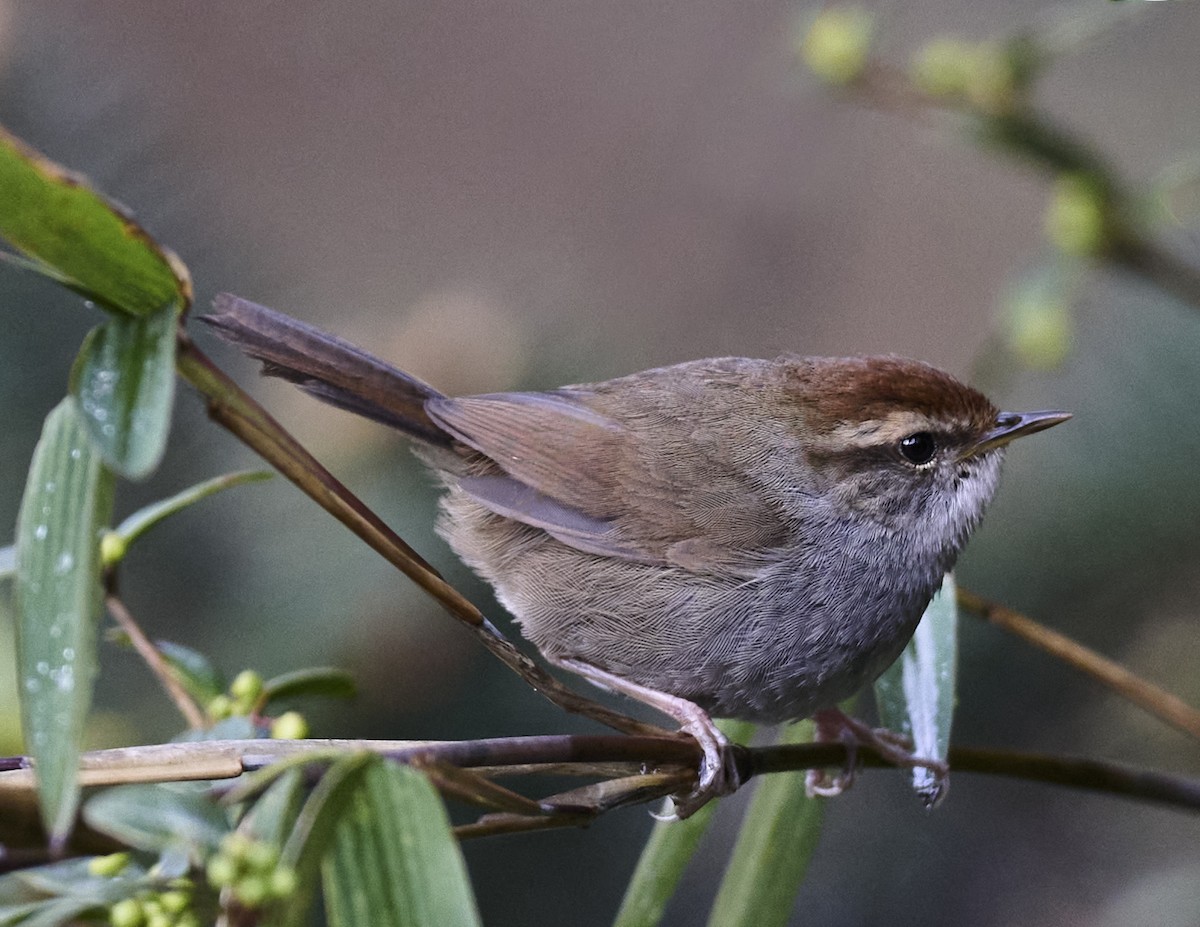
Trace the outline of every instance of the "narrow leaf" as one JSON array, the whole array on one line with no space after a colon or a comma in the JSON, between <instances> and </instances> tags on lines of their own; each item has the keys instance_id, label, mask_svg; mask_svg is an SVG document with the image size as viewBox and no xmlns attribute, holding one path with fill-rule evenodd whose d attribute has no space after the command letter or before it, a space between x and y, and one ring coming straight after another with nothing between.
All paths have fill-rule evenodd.
<instances>
[{"instance_id":1,"label":"narrow leaf","mask_svg":"<svg viewBox=\"0 0 1200 927\"><path fill-rule=\"evenodd\" d=\"M78 923L78 919L81 915L98 910L100 906L91 902L74 898L55 898L48 900L37 906L34 912L12 923L25 927L64 927Z\"/></svg>"},{"instance_id":2,"label":"narrow leaf","mask_svg":"<svg viewBox=\"0 0 1200 927\"><path fill-rule=\"evenodd\" d=\"M255 839L276 846L281 846L292 829L302 804L303 773L300 767L292 767L274 781L254 804L244 828Z\"/></svg>"},{"instance_id":3,"label":"narrow leaf","mask_svg":"<svg viewBox=\"0 0 1200 927\"><path fill-rule=\"evenodd\" d=\"M85 721L91 702L97 658L97 627L102 601L99 537L112 512L113 477L88 440L73 401L65 399L48 416L30 468L17 526L17 578L14 595L22 720L36 769L43 822L55 843L63 841L72 826L79 795L76 773Z\"/></svg>"},{"instance_id":4,"label":"narrow leaf","mask_svg":"<svg viewBox=\"0 0 1200 927\"><path fill-rule=\"evenodd\" d=\"M222 475L191 486L168 498L144 507L126 518L114 529L114 533L128 546L149 530L167 518L223 490L246 483L266 480L273 477L273 471L242 471Z\"/></svg>"},{"instance_id":5,"label":"narrow leaf","mask_svg":"<svg viewBox=\"0 0 1200 927\"><path fill-rule=\"evenodd\" d=\"M89 188L83 179L62 169L0 128L0 219L0 234L22 252L53 268L55 278L117 310L134 315L149 314L171 303L186 304L190 297L190 282L185 268L171 252L156 243L123 209Z\"/></svg>"},{"instance_id":6,"label":"narrow leaf","mask_svg":"<svg viewBox=\"0 0 1200 927\"><path fill-rule=\"evenodd\" d=\"M744 820L708 921L711 927L769 927L787 924L820 832L824 802L806 797L804 775L782 773L767 776L759 783ZM783 727L779 743L807 743L813 738L813 725L809 720Z\"/></svg>"},{"instance_id":7,"label":"narrow leaf","mask_svg":"<svg viewBox=\"0 0 1200 927\"><path fill-rule=\"evenodd\" d=\"M12 927L25 921L28 916L43 906L44 901L34 901L12 904L0 904L0 927Z\"/></svg>"},{"instance_id":8,"label":"narrow leaf","mask_svg":"<svg viewBox=\"0 0 1200 927\"><path fill-rule=\"evenodd\" d=\"M145 869L132 860L117 874L101 876L93 874L90 867L93 857L83 857L20 870L14 874L33 891L52 896L67 896L96 905L107 904L132 894L147 882Z\"/></svg>"},{"instance_id":9,"label":"narrow leaf","mask_svg":"<svg viewBox=\"0 0 1200 927\"><path fill-rule=\"evenodd\" d=\"M944 761L948 754L951 728L956 697L956 672L958 613L953 575L948 573L941 588L930 603L911 641L895 664L886 671L875 684L875 695L881 720L885 727L912 737L914 754ZM913 787L928 805L937 804L945 783L922 767L913 769Z\"/></svg>"},{"instance_id":10,"label":"narrow leaf","mask_svg":"<svg viewBox=\"0 0 1200 927\"><path fill-rule=\"evenodd\" d=\"M613 927L653 927L661 922L664 913L690 860L695 854L717 808L717 802L710 802L686 820L660 820L654 825L626 891ZM755 727L752 723L723 720L717 724L731 741L746 742L753 736ZM670 811L669 799L664 810Z\"/></svg>"},{"instance_id":11,"label":"narrow leaf","mask_svg":"<svg viewBox=\"0 0 1200 927\"><path fill-rule=\"evenodd\" d=\"M202 705L207 705L211 700L225 691L227 683L223 675L217 670L206 656L190 648L172 641L164 640L156 640L155 645L176 677L190 696Z\"/></svg>"},{"instance_id":12,"label":"narrow leaf","mask_svg":"<svg viewBox=\"0 0 1200 927\"><path fill-rule=\"evenodd\" d=\"M175 300L155 312L139 316L115 315L87 335L71 372L70 386L92 439L110 467L129 479L140 479L151 473L160 461L165 448L173 403L176 323L183 304Z\"/></svg>"},{"instance_id":13,"label":"narrow leaf","mask_svg":"<svg viewBox=\"0 0 1200 927\"><path fill-rule=\"evenodd\" d=\"M282 674L264 682L262 700L264 705L280 699L314 695L337 698L353 698L357 692L352 675L344 670L333 667L311 667Z\"/></svg>"},{"instance_id":14,"label":"narrow leaf","mask_svg":"<svg viewBox=\"0 0 1200 927\"><path fill-rule=\"evenodd\" d=\"M277 921L281 924L298 926L306 923L307 911L314 894L322 860L333 842L338 824L352 803L368 769L383 761L371 754L361 753L345 756L333 763L316 786L302 808L291 833L280 854L280 862L296 870L299 886L296 892L284 901Z\"/></svg>"},{"instance_id":15,"label":"narrow leaf","mask_svg":"<svg viewBox=\"0 0 1200 927\"><path fill-rule=\"evenodd\" d=\"M327 916L331 927L356 927L365 923L378 927L433 927L481 924L470 886L465 865L440 797L422 774L408 767L377 762L368 771L348 810L338 825L335 842L322 867Z\"/></svg>"},{"instance_id":16,"label":"narrow leaf","mask_svg":"<svg viewBox=\"0 0 1200 927\"><path fill-rule=\"evenodd\" d=\"M83 817L90 827L115 838L128 846L149 852L161 852L180 845L187 847L194 858L202 852L216 849L222 838L231 829L223 810L213 803L200 787L184 785L149 785L137 784L110 788L92 797L84 806Z\"/></svg>"}]
</instances>

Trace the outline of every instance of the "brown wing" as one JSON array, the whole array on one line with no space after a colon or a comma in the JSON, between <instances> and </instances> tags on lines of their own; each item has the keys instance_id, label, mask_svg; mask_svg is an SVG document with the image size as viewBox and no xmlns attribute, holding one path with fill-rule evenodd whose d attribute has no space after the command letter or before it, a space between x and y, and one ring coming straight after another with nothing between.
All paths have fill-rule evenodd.
<instances>
[{"instance_id":1,"label":"brown wing","mask_svg":"<svg viewBox=\"0 0 1200 927\"><path fill-rule=\"evenodd\" d=\"M724 415L744 411L696 401L706 382L702 377L685 381L688 388L615 394L613 382L541 393L508 393L429 401L425 408L433 421L455 438L492 459L506 474L461 478L462 489L495 512L542 529L578 549L620 558L699 569L744 572L760 564L764 553L785 543L790 527L777 497L748 474L744 464L756 454L753 448L731 446L729 427L719 427Z\"/></svg>"}]
</instances>

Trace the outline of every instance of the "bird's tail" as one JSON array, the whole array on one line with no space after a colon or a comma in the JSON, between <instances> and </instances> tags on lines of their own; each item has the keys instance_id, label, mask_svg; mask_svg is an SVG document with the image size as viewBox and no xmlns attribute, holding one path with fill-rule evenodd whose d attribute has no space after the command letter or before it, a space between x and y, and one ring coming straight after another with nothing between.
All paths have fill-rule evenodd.
<instances>
[{"instance_id":1,"label":"bird's tail","mask_svg":"<svg viewBox=\"0 0 1200 927\"><path fill-rule=\"evenodd\" d=\"M263 362L263 374L287 379L324 402L396 428L428 444L450 448L453 440L433 422L424 409L426 400L443 396L437 390L353 345L308 324L232 294L222 293L215 298L213 314L200 317L218 336L240 348L247 355Z\"/></svg>"}]
</instances>

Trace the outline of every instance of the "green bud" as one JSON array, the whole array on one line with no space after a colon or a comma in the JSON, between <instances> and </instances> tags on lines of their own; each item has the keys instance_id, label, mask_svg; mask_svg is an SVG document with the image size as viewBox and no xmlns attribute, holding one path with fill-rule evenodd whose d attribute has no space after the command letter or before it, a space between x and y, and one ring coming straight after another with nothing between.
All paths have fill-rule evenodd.
<instances>
[{"instance_id":1,"label":"green bud","mask_svg":"<svg viewBox=\"0 0 1200 927\"><path fill-rule=\"evenodd\" d=\"M238 674L229 687L229 692L235 703L238 714L249 714L253 709L263 691L263 679L258 672L247 669Z\"/></svg>"},{"instance_id":2,"label":"green bud","mask_svg":"<svg viewBox=\"0 0 1200 927\"><path fill-rule=\"evenodd\" d=\"M1062 176L1056 184L1045 218L1046 233L1051 242L1061 251L1069 255L1088 256L1098 254L1105 245L1108 231L1108 203L1103 191L1094 179L1081 174L1069 174Z\"/></svg>"},{"instance_id":3,"label":"green bud","mask_svg":"<svg viewBox=\"0 0 1200 927\"><path fill-rule=\"evenodd\" d=\"M1069 354L1073 343L1073 325L1069 307L1061 289L1042 282L1031 282L1022 286L1011 298L1007 307L1007 338L1010 350L1028 367L1043 369L1057 369Z\"/></svg>"},{"instance_id":4,"label":"green bud","mask_svg":"<svg viewBox=\"0 0 1200 927\"><path fill-rule=\"evenodd\" d=\"M270 843L263 841L255 841L246 850L243 857L244 864L248 872L255 874L266 874L275 868L279 858L279 853L276 847Z\"/></svg>"},{"instance_id":5,"label":"green bud","mask_svg":"<svg viewBox=\"0 0 1200 927\"><path fill-rule=\"evenodd\" d=\"M270 734L271 738L276 739L296 740L305 739L309 733L308 724L303 715L295 711L288 711L276 718L271 726Z\"/></svg>"},{"instance_id":6,"label":"green bud","mask_svg":"<svg viewBox=\"0 0 1200 927\"><path fill-rule=\"evenodd\" d=\"M935 39L925 44L914 56L910 69L910 76L918 87L931 95L941 97L966 96L975 54L975 46L963 40L948 36Z\"/></svg>"},{"instance_id":7,"label":"green bud","mask_svg":"<svg viewBox=\"0 0 1200 927\"><path fill-rule=\"evenodd\" d=\"M254 908L261 906L269 897L269 888L267 879L257 875L249 875L241 878L233 885L232 890L234 897L242 904L247 907Z\"/></svg>"},{"instance_id":8,"label":"green bud","mask_svg":"<svg viewBox=\"0 0 1200 927\"><path fill-rule=\"evenodd\" d=\"M818 14L803 37L800 46L801 56L811 71L826 82L834 84L850 84L865 71L872 40L873 19L870 13L858 7L826 8Z\"/></svg>"},{"instance_id":9,"label":"green bud","mask_svg":"<svg viewBox=\"0 0 1200 927\"><path fill-rule=\"evenodd\" d=\"M110 567L120 562L127 553L128 543L124 537L113 531L106 531L101 538L99 551L102 565L106 567Z\"/></svg>"},{"instance_id":10,"label":"green bud","mask_svg":"<svg viewBox=\"0 0 1200 927\"><path fill-rule=\"evenodd\" d=\"M238 876L238 866L236 860L226 853L220 852L210 858L206 866L206 874L209 884L215 888L220 889L230 886Z\"/></svg>"},{"instance_id":11,"label":"green bud","mask_svg":"<svg viewBox=\"0 0 1200 927\"><path fill-rule=\"evenodd\" d=\"M166 913L160 899L160 896L156 893L147 893L141 900L143 913L148 920L164 916Z\"/></svg>"},{"instance_id":12,"label":"green bud","mask_svg":"<svg viewBox=\"0 0 1200 927\"><path fill-rule=\"evenodd\" d=\"M125 869L129 862L131 855L127 852L118 852L109 855L96 857L88 861L87 868L89 874L99 877L112 877L117 875Z\"/></svg>"},{"instance_id":13,"label":"green bud","mask_svg":"<svg viewBox=\"0 0 1200 927\"><path fill-rule=\"evenodd\" d=\"M298 876L295 870L287 866L278 866L269 876L269 889L272 897L282 899L290 897L298 887Z\"/></svg>"},{"instance_id":14,"label":"green bud","mask_svg":"<svg viewBox=\"0 0 1200 927\"><path fill-rule=\"evenodd\" d=\"M178 915L187 909L191 901L190 895L186 892L178 890L172 890L161 893L159 897L159 901L163 910L168 913L174 915Z\"/></svg>"},{"instance_id":15,"label":"green bud","mask_svg":"<svg viewBox=\"0 0 1200 927\"><path fill-rule=\"evenodd\" d=\"M173 920L169 915L159 910L158 912L148 915L145 923L145 927L174 927Z\"/></svg>"},{"instance_id":16,"label":"green bud","mask_svg":"<svg viewBox=\"0 0 1200 927\"><path fill-rule=\"evenodd\" d=\"M966 96L980 109L993 113L1011 110L1017 98L1018 86L1012 62L1006 49L996 43L983 43L975 47L973 59L967 75Z\"/></svg>"},{"instance_id":17,"label":"green bud","mask_svg":"<svg viewBox=\"0 0 1200 927\"><path fill-rule=\"evenodd\" d=\"M206 707L207 714L214 721L219 721L224 720L230 717L234 714L234 704L228 695L218 695L211 699Z\"/></svg>"},{"instance_id":18,"label":"green bud","mask_svg":"<svg viewBox=\"0 0 1200 927\"><path fill-rule=\"evenodd\" d=\"M127 898L114 902L109 911L109 923L114 927L142 927L145 919L141 904L133 898Z\"/></svg>"}]
</instances>

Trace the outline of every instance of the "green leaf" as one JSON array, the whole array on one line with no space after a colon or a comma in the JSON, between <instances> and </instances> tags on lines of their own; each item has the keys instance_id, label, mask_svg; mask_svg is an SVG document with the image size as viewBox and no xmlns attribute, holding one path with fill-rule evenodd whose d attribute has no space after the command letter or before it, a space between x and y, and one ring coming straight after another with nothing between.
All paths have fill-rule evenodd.
<instances>
[{"instance_id":1,"label":"green leaf","mask_svg":"<svg viewBox=\"0 0 1200 927\"><path fill-rule=\"evenodd\" d=\"M14 600L23 727L35 762L43 821L54 843L61 843L72 827L79 795L76 773L86 717L90 707L97 660L97 626L103 599L98 539L112 512L113 477L89 442L72 400L66 398L48 415L31 464L17 525L17 577Z\"/></svg>"},{"instance_id":2,"label":"green leaf","mask_svg":"<svg viewBox=\"0 0 1200 927\"><path fill-rule=\"evenodd\" d=\"M717 808L717 802L710 802L685 820L660 820L653 827L625 893L613 927L653 927L659 923L688 863L695 854ZM752 738L756 727L752 723L722 720L717 725L731 741L744 743ZM664 809L671 810L668 803Z\"/></svg>"},{"instance_id":3,"label":"green leaf","mask_svg":"<svg viewBox=\"0 0 1200 927\"><path fill-rule=\"evenodd\" d=\"M357 753L342 757L332 764L322 777L297 816L296 823L280 853L280 863L296 870L299 886L296 892L281 904L277 923L287 925L301 925L307 923L307 911L314 894L322 860L331 845L340 820L350 806L369 768L383 760L370 753Z\"/></svg>"},{"instance_id":4,"label":"green leaf","mask_svg":"<svg viewBox=\"0 0 1200 927\"><path fill-rule=\"evenodd\" d=\"M146 315L173 303L185 305L190 297L190 284L185 268L171 252L156 243L123 209L90 189L80 177L67 172L0 128L0 227L0 234L22 252L49 266L53 277L112 308L133 315Z\"/></svg>"},{"instance_id":5,"label":"green leaf","mask_svg":"<svg viewBox=\"0 0 1200 927\"><path fill-rule=\"evenodd\" d=\"M123 520L113 531L126 547L130 545L146 532L167 518L223 490L246 483L267 480L275 475L270 471L240 471L219 476L194 485L168 498L144 507Z\"/></svg>"},{"instance_id":6,"label":"green leaf","mask_svg":"<svg viewBox=\"0 0 1200 927\"><path fill-rule=\"evenodd\" d=\"M98 911L100 906L92 902L75 898L55 898L46 901L37 906L34 912L10 923L18 924L22 927L57 927L76 924L80 916L93 911Z\"/></svg>"},{"instance_id":7,"label":"green leaf","mask_svg":"<svg viewBox=\"0 0 1200 927\"><path fill-rule=\"evenodd\" d=\"M254 804L249 814L245 829L255 839L276 846L282 846L288 835L292 831L302 804L303 773L300 767L294 766L278 777Z\"/></svg>"},{"instance_id":8,"label":"green leaf","mask_svg":"<svg viewBox=\"0 0 1200 927\"><path fill-rule=\"evenodd\" d=\"M334 845L321 866L327 916L331 927L357 927L366 923L378 927L433 927L481 924L465 866L440 797L422 773L408 767L381 762L371 765L338 826Z\"/></svg>"},{"instance_id":9,"label":"green leaf","mask_svg":"<svg viewBox=\"0 0 1200 927\"><path fill-rule=\"evenodd\" d=\"M141 479L154 470L162 457L170 425L175 379L176 324L183 304L178 301L165 305L158 311L140 316L116 315L91 331L85 339L72 370L70 384L91 437L110 467L129 479Z\"/></svg>"},{"instance_id":10,"label":"green leaf","mask_svg":"<svg viewBox=\"0 0 1200 927\"><path fill-rule=\"evenodd\" d=\"M190 785L152 785L136 784L110 788L91 798L84 806L83 819L94 829L113 837L129 847L156 853L181 845L188 847L193 860L207 851L215 850L230 828L225 812L212 801L201 787Z\"/></svg>"},{"instance_id":11,"label":"green leaf","mask_svg":"<svg viewBox=\"0 0 1200 927\"><path fill-rule=\"evenodd\" d=\"M8 927L19 924L25 920L28 916L43 906L43 900L11 904L0 904L0 927Z\"/></svg>"},{"instance_id":12,"label":"green leaf","mask_svg":"<svg viewBox=\"0 0 1200 927\"><path fill-rule=\"evenodd\" d=\"M956 698L956 675L958 614L953 574L947 574L941 588L930 603L912 639L900 657L875 683L875 695L882 723L887 728L910 736L913 741L913 750L918 756L945 761L948 754L951 728ZM941 796L943 784L925 768L913 768L913 787L928 805L934 805Z\"/></svg>"},{"instance_id":13,"label":"green leaf","mask_svg":"<svg viewBox=\"0 0 1200 927\"><path fill-rule=\"evenodd\" d=\"M207 705L211 700L225 691L227 683L223 675L217 670L206 656L190 648L172 641L155 640L155 645L179 681L190 696L202 705Z\"/></svg>"},{"instance_id":14,"label":"green leaf","mask_svg":"<svg viewBox=\"0 0 1200 927\"><path fill-rule=\"evenodd\" d=\"M145 870L135 862L130 862L119 874L100 876L93 874L90 867L93 857L84 857L21 870L15 873L16 878L24 882L29 889L46 895L69 897L84 901L91 905L104 905L131 895L140 887L148 883Z\"/></svg>"},{"instance_id":15,"label":"green leaf","mask_svg":"<svg viewBox=\"0 0 1200 927\"><path fill-rule=\"evenodd\" d=\"M825 802L806 797L804 775L777 773L766 777L759 783L744 820L708 921L710 927L768 927L785 924L789 921L798 891L819 837ZM813 739L812 721L802 721L782 728L779 743L806 743Z\"/></svg>"},{"instance_id":16,"label":"green leaf","mask_svg":"<svg viewBox=\"0 0 1200 927\"><path fill-rule=\"evenodd\" d=\"M320 696L336 698L353 698L356 694L356 688L353 677L347 671L333 667L310 667L282 674L267 681L263 684L262 704L266 705L281 699L305 696Z\"/></svg>"}]
</instances>

